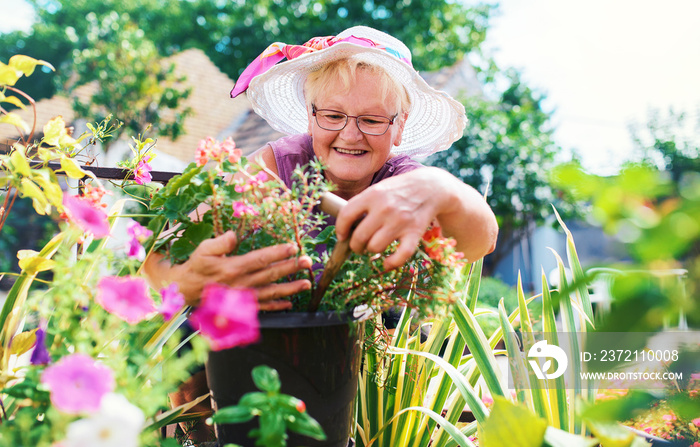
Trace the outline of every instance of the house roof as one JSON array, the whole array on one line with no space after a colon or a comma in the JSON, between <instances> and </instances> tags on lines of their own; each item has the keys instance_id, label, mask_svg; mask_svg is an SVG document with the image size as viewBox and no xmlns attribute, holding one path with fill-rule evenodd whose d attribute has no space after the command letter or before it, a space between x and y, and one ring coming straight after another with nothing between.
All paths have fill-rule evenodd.
<instances>
[{"instance_id":1,"label":"house roof","mask_svg":"<svg viewBox=\"0 0 700 447\"><path fill-rule=\"evenodd\" d=\"M190 107L193 113L185 119L183 133L176 141L166 138L159 138L156 147L157 151L173 156L186 163L193 161L196 147L201 139L211 136L220 140L230 136L234 139L237 147L247 154L284 135L274 130L261 118L252 111L250 104L244 94L232 100L228 95L235 82L214 65L204 52L198 49L188 49L167 59L175 64L175 74L186 77L185 85L192 88L191 94L184 102L183 107ZM422 74L429 84L458 98L475 94L480 94L481 90L472 66L465 60L450 67L446 67L441 70ZM64 95L58 95L48 99L41 100L36 103L37 117L37 135L41 133L41 127L52 118L61 115L67 123L73 123L76 118L71 106L72 99ZM95 82L81 86L71 94L87 101L97 89L99 85ZM0 129L0 143L16 140L19 136L12 126L2 125ZM31 107L19 113L28 124L33 121Z\"/></svg>"}]
</instances>

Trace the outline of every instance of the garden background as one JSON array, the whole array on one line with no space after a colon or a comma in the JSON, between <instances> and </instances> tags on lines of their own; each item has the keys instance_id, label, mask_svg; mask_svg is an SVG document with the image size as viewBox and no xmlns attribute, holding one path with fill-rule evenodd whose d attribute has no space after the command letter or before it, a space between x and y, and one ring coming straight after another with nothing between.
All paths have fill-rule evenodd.
<instances>
[{"instance_id":1,"label":"garden background","mask_svg":"<svg viewBox=\"0 0 700 447\"><path fill-rule=\"evenodd\" d=\"M415 66L432 84L447 89L464 102L470 121L463 138L450 150L425 161L443 167L485 193L499 220L501 232L497 251L485 259L485 288L480 298L495 307L501 295L515 305L514 287L518 272L523 274L525 290L539 290L540 264L550 263L547 272L556 266L556 260L543 261L547 245L564 248L566 238L560 230L554 239L541 232L555 223L552 204L573 229L582 228L577 244L588 249L582 259L585 267L607 262L652 263L655 269L690 272L690 303L672 300L650 303L642 310L677 316L680 312L691 327L698 323L693 265L698 253L697 222L676 222L674 229L683 248L670 249L668 239L646 239L637 228L641 207L651 207L661 198L687 198L683 191L693 190L700 168L697 133L686 132L694 116L677 110L652 112L647 123L638 123L631 136L636 148L617 176L589 177L594 186L582 191L570 186L583 175L557 166L581 163L574 148L562 148L554 139L553 111L544 107L546 95L528 84L516 68L500 66L486 46L490 24L497 10L495 6L437 1L410 2L276 1L240 2L190 1L110 2L32 1L38 18L30 30L4 33L0 61L7 61L13 54L24 54L50 62L57 71L41 70L16 85L35 99L51 101L57 93L68 93L60 113L70 117L79 135L86 122L100 121L108 111L125 124L120 131L124 137L138 134L158 138L160 152L153 163L157 170L176 170L194 158L195 144L189 143L190 155L177 149L178 141L197 141L210 135L212 130L187 126L202 109L220 108L230 114L215 132L220 139L232 135L242 149L250 152L266 141L251 139L249 148L243 135L264 135L268 132L243 103L237 105L225 95L240 72L271 40L296 43L317 35L330 35L355 24L365 24L387 31L405 42L413 51ZM30 201L17 201L0 236L1 271L17 269L14 253L20 248L39 248L51 237L51 223L34 215ZM97 148L87 161L100 166L114 165L129 149L117 142ZM662 189L629 187L649 179L631 168L640 164L658 174ZM182 65L212 66L205 76L185 78L177 68L178 58L190 57ZM3 134L0 149L7 151L13 135ZM642 223L648 229L661 222L653 219ZM648 253L661 254L662 263Z\"/></svg>"}]
</instances>

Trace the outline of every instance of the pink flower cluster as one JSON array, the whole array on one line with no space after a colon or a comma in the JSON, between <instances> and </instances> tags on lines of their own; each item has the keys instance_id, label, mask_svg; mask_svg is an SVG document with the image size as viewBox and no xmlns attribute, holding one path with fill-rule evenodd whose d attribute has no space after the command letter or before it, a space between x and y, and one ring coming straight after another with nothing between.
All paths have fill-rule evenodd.
<instances>
[{"instance_id":1,"label":"pink flower cluster","mask_svg":"<svg viewBox=\"0 0 700 447\"><path fill-rule=\"evenodd\" d=\"M249 191L259 187L263 185L268 179L268 175L263 171L262 171L242 182L236 184L234 188L235 191L241 193Z\"/></svg>"},{"instance_id":2,"label":"pink flower cluster","mask_svg":"<svg viewBox=\"0 0 700 447\"><path fill-rule=\"evenodd\" d=\"M243 202L237 202L239 201L233 203L234 217L240 218L246 215L251 215L253 216L258 215L258 211L251 206Z\"/></svg>"},{"instance_id":3,"label":"pink flower cluster","mask_svg":"<svg viewBox=\"0 0 700 447\"><path fill-rule=\"evenodd\" d=\"M200 141L195 154L195 159L197 166L203 166L211 160L219 161L220 162L227 159L232 163L236 163L240 158L242 154L241 150L236 149L235 143L233 139L229 137L219 144L213 137L208 137Z\"/></svg>"}]
</instances>

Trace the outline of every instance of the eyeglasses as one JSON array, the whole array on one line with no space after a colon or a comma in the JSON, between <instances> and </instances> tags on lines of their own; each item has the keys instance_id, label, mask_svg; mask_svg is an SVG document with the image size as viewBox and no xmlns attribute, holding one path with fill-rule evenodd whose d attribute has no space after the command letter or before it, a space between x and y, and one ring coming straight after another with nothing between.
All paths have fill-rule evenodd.
<instances>
[{"instance_id":1,"label":"eyeglasses","mask_svg":"<svg viewBox=\"0 0 700 447\"><path fill-rule=\"evenodd\" d=\"M338 111L327 109L317 109L312 103L312 114L315 118L317 123L320 128L331 131L339 131L345 128L349 118L355 118L358 129L364 134L376 136L383 135L394 122L398 113L391 118L375 115L369 115L351 116Z\"/></svg>"}]
</instances>

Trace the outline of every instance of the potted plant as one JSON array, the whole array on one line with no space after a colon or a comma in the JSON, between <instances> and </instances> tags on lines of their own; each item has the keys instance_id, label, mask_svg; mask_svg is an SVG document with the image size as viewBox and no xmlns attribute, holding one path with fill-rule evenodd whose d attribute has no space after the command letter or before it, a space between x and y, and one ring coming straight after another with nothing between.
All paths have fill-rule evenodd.
<instances>
[{"instance_id":1,"label":"potted plant","mask_svg":"<svg viewBox=\"0 0 700 447\"><path fill-rule=\"evenodd\" d=\"M262 168L252 169L231 140L220 142L208 139L201 142L197 154L197 160L153 195L150 205L157 227L165 222L177 229L159 240L155 249L164 253L175 263L185 261L202 240L233 230L240 241L235 255L274 244L294 243L300 254L308 254L315 265L303 273L314 285L308 292L290 297L293 307L289 312L262 313L258 316L261 338L245 348L234 347L237 342L214 341L215 349L208 355L207 372L215 408L233 405L247 392L254 389L249 370L262 363L271 366L282 375L282 386L306 402L309 413L321 423L329 439L315 445L347 445L351 432L364 330L356 310L361 306L378 312L397 305L407 305L423 316L442 311L452 300L452 272L460 260L452 245L434 230L426 234L422 247L407 264L396 270L385 271L382 265L383 255L367 256L351 255L324 294L319 294L317 281L336 243L332 226L325 226L326 215L318 210L320 199L333 187L325 181L319 162L296 169L296 183L288 187L271 172ZM217 427L219 441L242 443L253 426L233 426L221 423ZM201 305L192 313L219 312L223 304L209 302L210 287L205 287ZM209 206L206 211L192 212L203 203ZM208 328L200 326L201 332L208 337Z\"/></svg>"}]
</instances>

